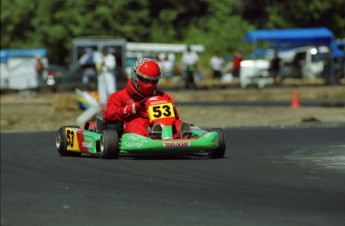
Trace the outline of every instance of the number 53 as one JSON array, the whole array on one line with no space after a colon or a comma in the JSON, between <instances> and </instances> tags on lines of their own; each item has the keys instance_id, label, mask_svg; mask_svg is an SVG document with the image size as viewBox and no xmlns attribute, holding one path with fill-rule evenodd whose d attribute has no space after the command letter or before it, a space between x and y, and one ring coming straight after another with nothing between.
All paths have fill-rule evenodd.
<instances>
[{"instance_id":1,"label":"number 53","mask_svg":"<svg viewBox=\"0 0 345 226\"><path fill-rule=\"evenodd\" d=\"M149 113L151 120L154 119L169 117L172 117L176 116L174 114L173 107L171 103L167 104L164 104L152 106Z\"/></svg>"}]
</instances>

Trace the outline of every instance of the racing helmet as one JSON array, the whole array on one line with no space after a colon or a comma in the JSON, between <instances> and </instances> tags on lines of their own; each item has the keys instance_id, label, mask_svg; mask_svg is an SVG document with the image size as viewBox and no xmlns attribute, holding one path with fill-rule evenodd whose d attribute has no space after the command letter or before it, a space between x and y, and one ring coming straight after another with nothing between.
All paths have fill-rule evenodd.
<instances>
[{"instance_id":1,"label":"racing helmet","mask_svg":"<svg viewBox=\"0 0 345 226\"><path fill-rule=\"evenodd\" d=\"M161 74L159 65L153 60L148 58L144 58L139 60L133 65L132 82L133 84L139 92L145 96L149 96L153 95L155 90L156 90L159 79Z\"/></svg>"}]
</instances>

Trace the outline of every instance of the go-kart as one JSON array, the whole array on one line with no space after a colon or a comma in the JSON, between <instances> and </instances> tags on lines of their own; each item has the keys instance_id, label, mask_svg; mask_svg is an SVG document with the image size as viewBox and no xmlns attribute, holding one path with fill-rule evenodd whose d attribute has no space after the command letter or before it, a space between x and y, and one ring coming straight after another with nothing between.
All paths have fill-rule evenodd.
<instances>
[{"instance_id":1,"label":"go-kart","mask_svg":"<svg viewBox=\"0 0 345 226\"><path fill-rule=\"evenodd\" d=\"M100 156L105 159L111 159L116 158L121 154L163 154L186 155L201 153L208 153L209 158L222 158L225 153L226 147L224 134L222 129L218 128L207 131L191 124L190 129L186 132L180 131L180 137L174 140L173 126L176 119L173 104L172 102L161 96L155 96L146 100L144 104L145 105L151 126L160 125L161 130L156 131L152 130L149 137L142 136L134 133L124 133L123 125L119 123L105 121L102 114L98 114L95 121L88 121L82 130L79 126L63 126L59 128L56 137L56 147L61 156L71 156L80 155L83 153Z\"/></svg>"}]
</instances>

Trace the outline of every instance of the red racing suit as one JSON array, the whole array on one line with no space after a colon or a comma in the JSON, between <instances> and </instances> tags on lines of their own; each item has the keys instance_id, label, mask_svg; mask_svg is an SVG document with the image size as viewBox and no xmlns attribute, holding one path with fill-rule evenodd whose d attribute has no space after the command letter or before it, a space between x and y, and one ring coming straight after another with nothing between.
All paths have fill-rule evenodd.
<instances>
[{"instance_id":1,"label":"red racing suit","mask_svg":"<svg viewBox=\"0 0 345 226\"><path fill-rule=\"evenodd\" d=\"M144 104L137 114L127 115L125 111L125 106L129 103L135 103L144 102L148 97L143 96L133 85L131 79L127 83L127 87L111 94L108 100L106 108L103 114L104 119L107 121L122 122L124 125L124 133L135 133L144 136L148 137L149 135L148 126L149 128L149 118L146 110ZM181 123L179 119L178 113L175 106L174 107L175 115L176 119L175 124L173 128L174 132L174 139L179 137L178 129ZM172 97L168 94L164 92L160 91L156 91L153 96L162 96L168 99L168 100L172 100Z\"/></svg>"}]
</instances>

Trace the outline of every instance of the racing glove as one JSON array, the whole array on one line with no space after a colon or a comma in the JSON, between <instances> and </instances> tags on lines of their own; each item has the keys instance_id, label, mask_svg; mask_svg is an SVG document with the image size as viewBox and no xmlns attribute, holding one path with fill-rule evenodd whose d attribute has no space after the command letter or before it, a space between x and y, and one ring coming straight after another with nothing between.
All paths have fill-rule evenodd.
<instances>
[{"instance_id":1,"label":"racing glove","mask_svg":"<svg viewBox=\"0 0 345 226\"><path fill-rule=\"evenodd\" d=\"M135 115L139 113L140 109L141 108L140 103L135 103L136 102L132 103L127 103L123 109L122 108L122 113L124 117L129 117L127 116Z\"/></svg>"}]
</instances>

